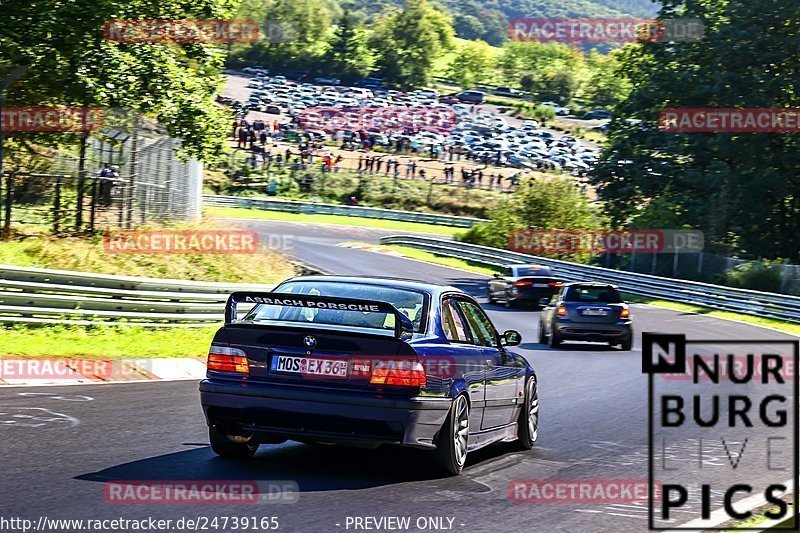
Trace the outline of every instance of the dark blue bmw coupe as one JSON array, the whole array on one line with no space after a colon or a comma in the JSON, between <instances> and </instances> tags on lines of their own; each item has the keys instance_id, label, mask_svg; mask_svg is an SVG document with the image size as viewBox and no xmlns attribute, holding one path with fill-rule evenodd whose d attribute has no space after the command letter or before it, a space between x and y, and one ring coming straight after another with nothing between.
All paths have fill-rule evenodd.
<instances>
[{"instance_id":1,"label":"dark blue bmw coupe","mask_svg":"<svg viewBox=\"0 0 800 533\"><path fill-rule=\"evenodd\" d=\"M537 439L539 403L536 374L525 359L507 348L521 343L520 333L510 330L500 335L475 300L456 288L395 279L312 276L288 279L269 293L234 292L227 301L225 325L216 334L209 352L207 378L200 383L201 400L209 428L211 446L218 456L244 458L253 456L260 443L278 443L289 439L311 443L337 443L367 446L394 444L432 450L445 473L457 474L463 469L467 453L497 441L516 441L522 449L531 449Z\"/></svg>"}]
</instances>

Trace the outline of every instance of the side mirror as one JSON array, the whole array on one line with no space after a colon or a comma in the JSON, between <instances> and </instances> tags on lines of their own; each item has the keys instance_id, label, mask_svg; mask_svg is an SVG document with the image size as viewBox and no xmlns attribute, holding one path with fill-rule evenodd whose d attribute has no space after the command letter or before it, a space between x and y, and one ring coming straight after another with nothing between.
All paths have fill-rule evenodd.
<instances>
[{"instance_id":1,"label":"side mirror","mask_svg":"<svg viewBox=\"0 0 800 533\"><path fill-rule=\"evenodd\" d=\"M517 346L521 344L522 338L521 334L515 330L508 330L503 333L502 338L504 346Z\"/></svg>"},{"instance_id":2,"label":"side mirror","mask_svg":"<svg viewBox=\"0 0 800 533\"><path fill-rule=\"evenodd\" d=\"M548 304L549 306L550 299L546 298L541 298L539 301L539 305L543 307L546 307Z\"/></svg>"}]
</instances>

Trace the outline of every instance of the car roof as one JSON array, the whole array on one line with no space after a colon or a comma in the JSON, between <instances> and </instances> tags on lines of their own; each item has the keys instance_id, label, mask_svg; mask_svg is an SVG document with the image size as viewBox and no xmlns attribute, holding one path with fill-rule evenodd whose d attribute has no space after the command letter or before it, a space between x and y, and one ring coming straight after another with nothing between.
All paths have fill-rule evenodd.
<instances>
[{"instance_id":1,"label":"car roof","mask_svg":"<svg viewBox=\"0 0 800 533\"><path fill-rule=\"evenodd\" d=\"M608 283L594 282L588 281L590 282L572 282L564 284L564 288L576 286L583 287L611 288L617 290L618 290L618 286Z\"/></svg>"},{"instance_id":2,"label":"car roof","mask_svg":"<svg viewBox=\"0 0 800 533\"><path fill-rule=\"evenodd\" d=\"M424 292L434 296L449 292L457 292L465 294L462 290L451 286L402 278L383 277L373 276L346 276L324 275L312 275L310 276L298 276L287 279L283 282L296 281L310 281L352 283L380 286L412 290Z\"/></svg>"}]
</instances>

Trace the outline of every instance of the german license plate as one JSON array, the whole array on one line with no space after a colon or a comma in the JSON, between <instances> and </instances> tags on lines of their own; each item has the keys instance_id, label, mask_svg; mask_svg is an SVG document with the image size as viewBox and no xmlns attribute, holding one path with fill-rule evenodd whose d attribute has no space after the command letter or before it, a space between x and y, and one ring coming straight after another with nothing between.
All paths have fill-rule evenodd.
<instances>
[{"instance_id":1,"label":"german license plate","mask_svg":"<svg viewBox=\"0 0 800 533\"><path fill-rule=\"evenodd\" d=\"M307 375L339 377L344 378L348 376L348 365L347 361L295 356L279 355L272 358L271 369L274 372L282 372Z\"/></svg>"},{"instance_id":2,"label":"german license plate","mask_svg":"<svg viewBox=\"0 0 800 533\"><path fill-rule=\"evenodd\" d=\"M604 309L584 309L581 314L585 316L608 316L608 310Z\"/></svg>"}]
</instances>

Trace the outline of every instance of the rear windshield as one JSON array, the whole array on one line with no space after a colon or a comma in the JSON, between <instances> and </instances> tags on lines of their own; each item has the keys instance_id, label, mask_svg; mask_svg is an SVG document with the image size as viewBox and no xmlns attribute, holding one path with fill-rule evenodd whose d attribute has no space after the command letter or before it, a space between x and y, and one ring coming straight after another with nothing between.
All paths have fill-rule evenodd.
<instances>
[{"instance_id":1,"label":"rear windshield","mask_svg":"<svg viewBox=\"0 0 800 533\"><path fill-rule=\"evenodd\" d=\"M572 286L567 289L563 299L564 301L573 302L606 303L622 303L618 291L611 287L577 286Z\"/></svg>"},{"instance_id":2,"label":"rear windshield","mask_svg":"<svg viewBox=\"0 0 800 533\"><path fill-rule=\"evenodd\" d=\"M280 285L273 291L277 293L310 295L314 296L326 296L362 300L369 302L377 301L390 303L412 321L415 332L422 332L426 301L424 293L411 290L356 283L351 283L316 281L292 281ZM392 313L356 311L333 309L314 309L268 304L258 304L247 313L244 320L260 322L308 323L395 331L395 317Z\"/></svg>"},{"instance_id":3,"label":"rear windshield","mask_svg":"<svg viewBox=\"0 0 800 533\"><path fill-rule=\"evenodd\" d=\"M546 267L517 267L517 276L551 276L552 274L551 270Z\"/></svg>"}]
</instances>

